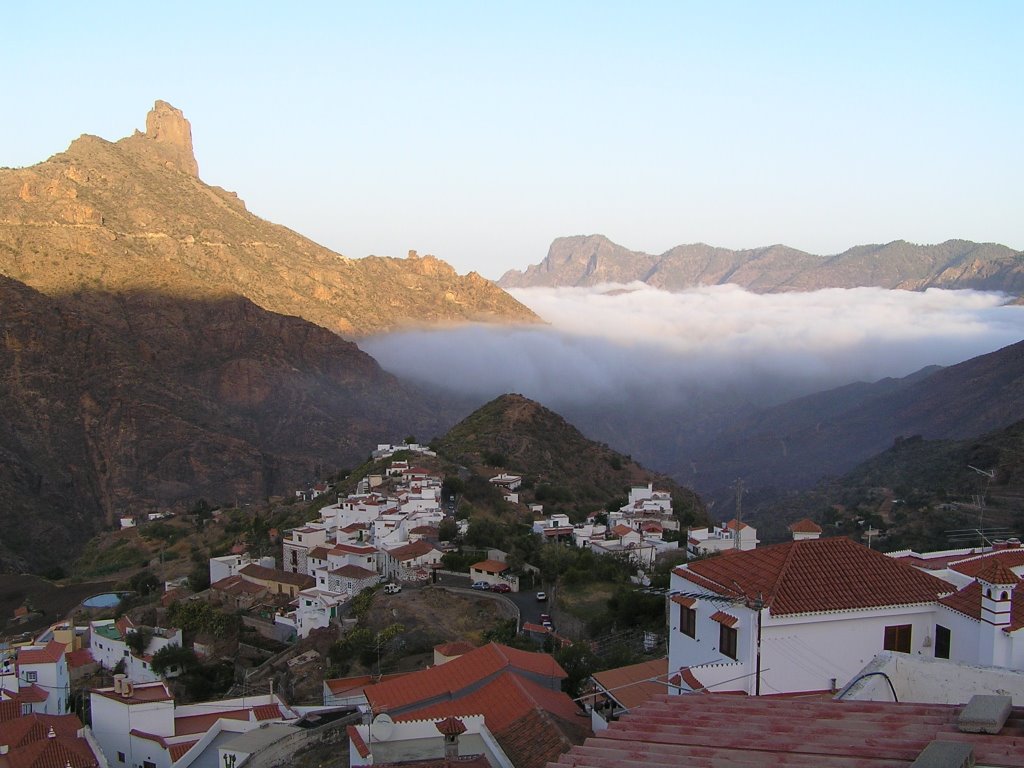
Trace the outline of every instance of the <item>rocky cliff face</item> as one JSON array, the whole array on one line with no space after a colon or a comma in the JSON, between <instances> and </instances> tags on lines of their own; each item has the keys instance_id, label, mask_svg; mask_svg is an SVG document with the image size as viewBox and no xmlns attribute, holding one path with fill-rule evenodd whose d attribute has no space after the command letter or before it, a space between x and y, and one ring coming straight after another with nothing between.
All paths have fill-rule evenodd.
<instances>
[{"instance_id":1,"label":"rocky cliff face","mask_svg":"<svg viewBox=\"0 0 1024 768\"><path fill-rule=\"evenodd\" d=\"M737 251L700 244L677 246L658 256L624 249L599 235L556 238L542 263L528 267L526 272L508 271L498 283L505 288L541 286L589 286L607 282L641 281L665 290L676 291L707 285L733 284L762 293L873 286L892 289L921 290L931 287L997 290L1016 295L1024 293L1024 255L997 244L953 240L935 245L915 245L901 240L883 245L858 246L835 256L817 256L780 245Z\"/></svg>"},{"instance_id":2,"label":"rocky cliff face","mask_svg":"<svg viewBox=\"0 0 1024 768\"><path fill-rule=\"evenodd\" d=\"M357 464L377 442L392 442L411 432L431 437L454 421L451 406L399 383L354 345L302 319L272 314L239 297L184 299L151 292L83 292L51 298L11 279L0 278L0 315L4 321L0 351L0 553L0 569L40 568L71 558L94 530L114 523L118 514L188 504L199 498L230 503L285 493L313 478L316 465L332 470Z\"/></svg>"},{"instance_id":3,"label":"rocky cliff face","mask_svg":"<svg viewBox=\"0 0 1024 768\"><path fill-rule=\"evenodd\" d=\"M479 275L459 276L449 265L433 257L347 259L295 233L251 215L235 194L202 183L192 151L191 127L180 111L159 101L147 118L147 130L114 143L86 134L72 143L68 150L30 168L0 171L0 272L51 295L80 290L144 290L179 296L239 294L268 311L300 317L346 336L356 337L412 325L473 321L534 322L537 316Z\"/></svg>"}]
</instances>

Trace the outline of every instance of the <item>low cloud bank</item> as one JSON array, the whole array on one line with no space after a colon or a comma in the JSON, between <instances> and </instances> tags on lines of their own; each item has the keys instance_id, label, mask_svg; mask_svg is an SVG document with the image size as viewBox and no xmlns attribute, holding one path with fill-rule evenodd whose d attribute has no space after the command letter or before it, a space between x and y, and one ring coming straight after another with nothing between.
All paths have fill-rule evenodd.
<instances>
[{"instance_id":1,"label":"low cloud bank","mask_svg":"<svg viewBox=\"0 0 1024 768\"><path fill-rule=\"evenodd\" d=\"M672 294L638 283L587 288L519 289L510 292L551 324L546 326L470 326L440 331L405 332L367 339L360 344L389 371L482 399L516 391L553 407L590 405L642 398L667 402L698 392L730 392L762 404L850 382L904 376L929 365L951 365L1024 339L1024 307L1007 305L1007 297L996 293L931 289L922 293L871 288L821 290L816 292L757 295L727 284Z\"/></svg>"}]
</instances>

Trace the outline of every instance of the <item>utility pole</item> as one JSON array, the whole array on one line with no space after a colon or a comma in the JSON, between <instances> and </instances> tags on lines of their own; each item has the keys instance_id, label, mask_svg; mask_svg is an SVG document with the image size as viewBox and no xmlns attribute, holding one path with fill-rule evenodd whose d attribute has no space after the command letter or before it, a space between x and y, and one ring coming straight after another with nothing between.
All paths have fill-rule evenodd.
<instances>
[{"instance_id":1,"label":"utility pole","mask_svg":"<svg viewBox=\"0 0 1024 768\"><path fill-rule=\"evenodd\" d=\"M734 533L734 549L740 549L740 544L739 538L740 536L740 529L742 526L742 498L744 491L744 484L742 478L737 478L734 485L736 496L736 518L737 524Z\"/></svg>"}]
</instances>

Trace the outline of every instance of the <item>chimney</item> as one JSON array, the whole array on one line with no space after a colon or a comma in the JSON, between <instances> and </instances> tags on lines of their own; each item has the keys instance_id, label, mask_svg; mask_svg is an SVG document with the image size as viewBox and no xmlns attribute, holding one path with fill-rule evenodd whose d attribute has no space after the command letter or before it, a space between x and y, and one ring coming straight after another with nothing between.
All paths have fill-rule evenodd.
<instances>
[{"instance_id":1,"label":"chimney","mask_svg":"<svg viewBox=\"0 0 1024 768\"><path fill-rule=\"evenodd\" d=\"M435 726L444 737L444 757L446 761L450 761L457 760L459 756L459 736L467 730L466 726L460 719L453 717L449 717L444 720L435 723Z\"/></svg>"},{"instance_id":2,"label":"chimney","mask_svg":"<svg viewBox=\"0 0 1024 768\"><path fill-rule=\"evenodd\" d=\"M124 674L114 674L114 693L119 695L123 693L125 681L127 680L127 676Z\"/></svg>"}]
</instances>

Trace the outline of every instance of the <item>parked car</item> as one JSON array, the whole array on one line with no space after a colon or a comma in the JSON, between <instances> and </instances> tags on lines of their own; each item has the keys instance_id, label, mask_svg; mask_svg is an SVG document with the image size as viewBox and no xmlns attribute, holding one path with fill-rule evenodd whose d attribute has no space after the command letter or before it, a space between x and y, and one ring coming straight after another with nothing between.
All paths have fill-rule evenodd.
<instances>
[{"instance_id":1,"label":"parked car","mask_svg":"<svg viewBox=\"0 0 1024 768\"><path fill-rule=\"evenodd\" d=\"M539 617L541 624L550 623L551 619L550 615L546 613L541 613Z\"/></svg>"},{"instance_id":2,"label":"parked car","mask_svg":"<svg viewBox=\"0 0 1024 768\"><path fill-rule=\"evenodd\" d=\"M509 584L505 583L496 583L491 586L491 591L501 593L507 593L511 592L511 588Z\"/></svg>"},{"instance_id":3,"label":"parked car","mask_svg":"<svg viewBox=\"0 0 1024 768\"><path fill-rule=\"evenodd\" d=\"M396 594L400 592L402 588L401 585L394 583L388 583L384 585L384 590L385 594Z\"/></svg>"},{"instance_id":4,"label":"parked car","mask_svg":"<svg viewBox=\"0 0 1024 768\"><path fill-rule=\"evenodd\" d=\"M536 594L536 600L539 602L547 602L547 596L544 591L538 591Z\"/></svg>"},{"instance_id":5,"label":"parked car","mask_svg":"<svg viewBox=\"0 0 1024 768\"><path fill-rule=\"evenodd\" d=\"M476 590L489 591L491 587L490 583L486 581L477 581L472 584L471 588Z\"/></svg>"}]
</instances>

